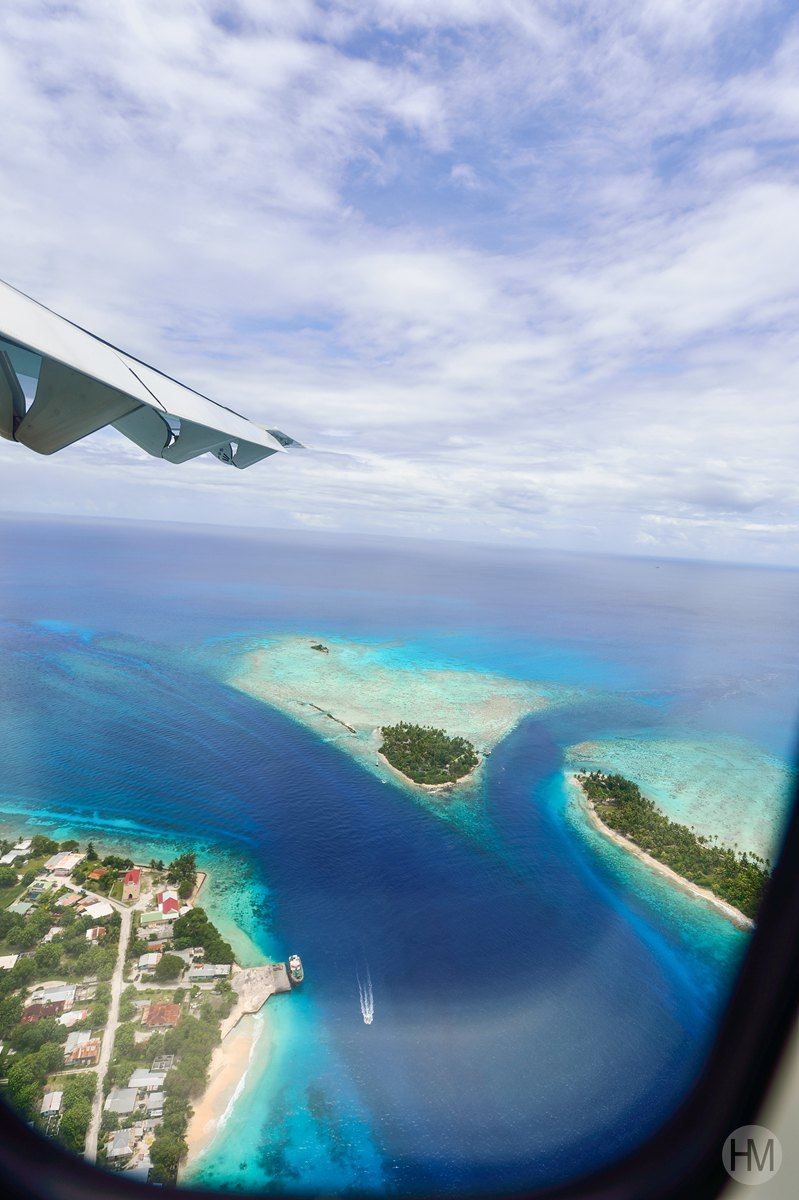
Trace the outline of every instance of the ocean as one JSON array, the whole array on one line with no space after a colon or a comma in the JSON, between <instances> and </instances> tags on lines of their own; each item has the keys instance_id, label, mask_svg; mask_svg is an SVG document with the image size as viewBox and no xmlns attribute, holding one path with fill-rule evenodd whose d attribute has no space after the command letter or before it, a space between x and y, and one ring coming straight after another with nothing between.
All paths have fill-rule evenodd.
<instances>
[{"instance_id":1,"label":"ocean","mask_svg":"<svg viewBox=\"0 0 799 1200\"><path fill-rule=\"evenodd\" d=\"M307 975L302 990L269 1001L249 1072L219 1134L193 1172L194 1183L287 1191L446 1191L552 1183L571 1179L626 1152L662 1122L684 1094L706 1055L748 936L707 906L686 896L585 826L564 774L575 762L623 767L679 819L724 820L775 856L788 803L799 702L799 573L746 567L314 535L78 521L11 520L0 523L0 816L4 823L133 844L160 856L191 844L211 867L208 907L245 961L300 952ZM365 770L337 744L223 682L212 665L232 642L279 632L371 643L385 665L448 667L570 686L575 700L526 717L490 754L475 797L491 836L440 819L402 787ZM374 1024L362 1021L358 983L369 977L374 998Z\"/></svg>"}]
</instances>

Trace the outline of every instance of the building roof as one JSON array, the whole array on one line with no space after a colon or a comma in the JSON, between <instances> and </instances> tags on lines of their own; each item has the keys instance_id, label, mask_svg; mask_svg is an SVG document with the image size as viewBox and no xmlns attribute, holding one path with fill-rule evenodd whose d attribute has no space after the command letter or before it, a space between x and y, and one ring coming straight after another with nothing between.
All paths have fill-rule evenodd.
<instances>
[{"instance_id":1,"label":"building roof","mask_svg":"<svg viewBox=\"0 0 799 1200\"><path fill-rule=\"evenodd\" d=\"M152 1168L152 1164L149 1155L144 1157L133 1162L124 1169L125 1175L131 1178L138 1179L144 1182L148 1181L149 1175Z\"/></svg>"},{"instance_id":2,"label":"building roof","mask_svg":"<svg viewBox=\"0 0 799 1200\"><path fill-rule=\"evenodd\" d=\"M19 955L17 953L0 956L0 969L5 970L11 969L16 963L18 961Z\"/></svg>"},{"instance_id":3,"label":"building roof","mask_svg":"<svg viewBox=\"0 0 799 1200\"><path fill-rule=\"evenodd\" d=\"M162 958L162 953L158 951L150 951L139 956L138 963L139 970L147 970L155 967Z\"/></svg>"},{"instance_id":4,"label":"building roof","mask_svg":"<svg viewBox=\"0 0 799 1200\"><path fill-rule=\"evenodd\" d=\"M162 924L164 920L164 916L160 910L154 910L150 911L147 911L140 914L140 925L145 926L158 924Z\"/></svg>"},{"instance_id":5,"label":"building roof","mask_svg":"<svg viewBox=\"0 0 799 1200\"><path fill-rule=\"evenodd\" d=\"M61 1013L57 1018L58 1022L68 1028L82 1020L88 1016L88 1009L76 1009Z\"/></svg>"},{"instance_id":6,"label":"building roof","mask_svg":"<svg viewBox=\"0 0 799 1200\"><path fill-rule=\"evenodd\" d=\"M55 1017L59 1017L65 1006L65 1002L63 1001L49 1002L35 1001L24 1007L20 1020L20 1024L28 1024L33 1023L45 1018Z\"/></svg>"},{"instance_id":7,"label":"building roof","mask_svg":"<svg viewBox=\"0 0 799 1200\"><path fill-rule=\"evenodd\" d=\"M99 940L107 934L107 927L98 925L91 927L85 931L86 940L95 941Z\"/></svg>"},{"instance_id":8,"label":"building roof","mask_svg":"<svg viewBox=\"0 0 799 1200\"><path fill-rule=\"evenodd\" d=\"M146 1098L146 1107L148 1111L155 1109L163 1108L165 1099L165 1093L161 1090L150 1093Z\"/></svg>"},{"instance_id":9,"label":"building roof","mask_svg":"<svg viewBox=\"0 0 799 1200\"><path fill-rule=\"evenodd\" d=\"M155 1072L146 1068L137 1068L131 1076L128 1082L128 1088L136 1089L141 1088L145 1088L150 1091L161 1089L165 1078L165 1072Z\"/></svg>"},{"instance_id":10,"label":"building roof","mask_svg":"<svg viewBox=\"0 0 799 1200\"><path fill-rule=\"evenodd\" d=\"M24 838L26 839L21 839L14 845L13 849L21 851L28 851L31 847L32 843L32 839L28 838Z\"/></svg>"},{"instance_id":11,"label":"building roof","mask_svg":"<svg viewBox=\"0 0 799 1200\"><path fill-rule=\"evenodd\" d=\"M77 852L60 852L50 857L44 864L45 870L69 873L84 859L85 855Z\"/></svg>"},{"instance_id":12,"label":"building roof","mask_svg":"<svg viewBox=\"0 0 799 1200\"><path fill-rule=\"evenodd\" d=\"M41 1115L57 1112L60 1110L63 1098L63 1091L52 1091L44 1095L40 1110Z\"/></svg>"},{"instance_id":13,"label":"building roof","mask_svg":"<svg viewBox=\"0 0 799 1200\"><path fill-rule=\"evenodd\" d=\"M65 1062L75 1063L88 1060L93 1060L99 1058L101 1047L101 1038L97 1037L93 1037L75 1046L73 1050L69 1053L65 1053Z\"/></svg>"},{"instance_id":14,"label":"building roof","mask_svg":"<svg viewBox=\"0 0 799 1200\"><path fill-rule=\"evenodd\" d=\"M8 906L8 911L17 913L23 916L27 915L34 907L34 903L22 901L18 901Z\"/></svg>"},{"instance_id":15,"label":"building roof","mask_svg":"<svg viewBox=\"0 0 799 1200\"><path fill-rule=\"evenodd\" d=\"M0 856L0 864L7 865L13 864L17 857L25 857L25 852L17 850L12 850Z\"/></svg>"},{"instance_id":16,"label":"building roof","mask_svg":"<svg viewBox=\"0 0 799 1200\"><path fill-rule=\"evenodd\" d=\"M181 1013L181 1007L178 1003L156 1002L148 1005L143 1011L142 1023L147 1027L156 1028L165 1026L174 1027L178 1024Z\"/></svg>"},{"instance_id":17,"label":"building roof","mask_svg":"<svg viewBox=\"0 0 799 1200\"><path fill-rule=\"evenodd\" d=\"M113 907L107 900L99 900L86 907L83 914L93 920L112 915L114 911Z\"/></svg>"},{"instance_id":18,"label":"building roof","mask_svg":"<svg viewBox=\"0 0 799 1200\"><path fill-rule=\"evenodd\" d=\"M123 1129L115 1132L112 1137L107 1150L107 1157L111 1158L126 1156L133 1152L133 1134L131 1129Z\"/></svg>"},{"instance_id":19,"label":"building roof","mask_svg":"<svg viewBox=\"0 0 799 1200\"><path fill-rule=\"evenodd\" d=\"M131 868L126 873L124 877L124 882L135 884L140 882L141 878L141 868Z\"/></svg>"},{"instance_id":20,"label":"building roof","mask_svg":"<svg viewBox=\"0 0 799 1200\"><path fill-rule=\"evenodd\" d=\"M104 1110L121 1115L128 1115L134 1111L137 1098L137 1088L125 1088L113 1087L105 1100Z\"/></svg>"},{"instance_id":21,"label":"building roof","mask_svg":"<svg viewBox=\"0 0 799 1200\"><path fill-rule=\"evenodd\" d=\"M75 1031L69 1034L65 1043L65 1053L71 1053L75 1048L88 1042L91 1038L91 1031L85 1030L80 1031Z\"/></svg>"},{"instance_id":22,"label":"building roof","mask_svg":"<svg viewBox=\"0 0 799 1200\"><path fill-rule=\"evenodd\" d=\"M191 965L188 970L188 980L217 978L229 975L231 970L230 964L206 964L205 963Z\"/></svg>"},{"instance_id":23,"label":"building roof","mask_svg":"<svg viewBox=\"0 0 799 1200\"><path fill-rule=\"evenodd\" d=\"M55 903L59 907L70 907L79 903L81 898L76 892L71 892L56 899Z\"/></svg>"},{"instance_id":24,"label":"building roof","mask_svg":"<svg viewBox=\"0 0 799 1200\"><path fill-rule=\"evenodd\" d=\"M36 988L32 997L32 1003L52 1003L63 1002L71 1005L74 1001L77 989L75 984L58 984L50 986Z\"/></svg>"}]
</instances>

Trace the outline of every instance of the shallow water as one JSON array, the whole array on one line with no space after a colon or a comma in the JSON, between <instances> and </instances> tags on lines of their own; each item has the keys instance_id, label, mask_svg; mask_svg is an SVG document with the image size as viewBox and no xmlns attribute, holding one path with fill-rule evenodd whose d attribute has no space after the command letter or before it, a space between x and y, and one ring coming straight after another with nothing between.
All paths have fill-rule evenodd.
<instances>
[{"instance_id":1,"label":"shallow water","mask_svg":"<svg viewBox=\"0 0 799 1200\"><path fill-rule=\"evenodd\" d=\"M696 742L711 748L730 741L785 768L796 714L799 576L788 573L549 556L524 560L488 553L337 546L306 540L68 525L3 527L0 773L5 808L67 831L101 829L154 846L197 845L211 858L210 909L222 923L242 926L248 956L301 953L307 972L303 989L267 1005L274 1049L267 1064L255 1056L238 1102L195 1174L201 1182L284 1188L447 1188L551 1182L577 1174L630 1148L670 1111L702 1061L746 936L586 829L570 800L563 773L568 748L618 738L628 746ZM415 802L408 790L368 773L337 746L198 669L198 649L232 637L263 636L274 630L371 640L383 664L454 666L567 685L577 690L571 705L527 718L493 751L474 799L490 837ZM766 789L755 826L777 828L788 774ZM373 984L375 1023L362 1022L357 979L367 966ZM680 795L676 774L657 779L664 797ZM683 756L659 755L662 773Z\"/></svg>"}]
</instances>

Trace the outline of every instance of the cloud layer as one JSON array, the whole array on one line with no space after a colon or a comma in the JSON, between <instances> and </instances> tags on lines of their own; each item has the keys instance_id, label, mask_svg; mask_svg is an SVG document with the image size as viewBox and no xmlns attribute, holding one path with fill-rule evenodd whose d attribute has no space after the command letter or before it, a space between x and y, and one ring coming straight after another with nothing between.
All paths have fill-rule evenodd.
<instances>
[{"instance_id":1,"label":"cloud layer","mask_svg":"<svg viewBox=\"0 0 799 1200\"><path fill-rule=\"evenodd\" d=\"M3 443L6 508L354 530L799 564L799 421L799 161L797 157L799 26L792 4L757 0L566 0L422 0L125 3L8 1L0 15L0 109L6 114L0 195L0 275L57 310L252 417L283 428L315 449L236 473L204 459L180 468L155 462L110 432L43 461Z\"/></svg>"}]
</instances>

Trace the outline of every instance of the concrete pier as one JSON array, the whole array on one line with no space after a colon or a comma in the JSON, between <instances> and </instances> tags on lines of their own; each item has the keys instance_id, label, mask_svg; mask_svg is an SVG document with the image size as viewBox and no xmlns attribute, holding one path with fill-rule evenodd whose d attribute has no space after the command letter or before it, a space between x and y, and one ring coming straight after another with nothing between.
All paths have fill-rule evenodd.
<instances>
[{"instance_id":1,"label":"concrete pier","mask_svg":"<svg viewBox=\"0 0 799 1200\"><path fill-rule=\"evenodd\" d=\"M271 995L290 992L291 988L286 963L269 963L263 966L235 969L231 977L231 986L237 997L236 1002L228 1017L222 1021L220 1030L222 1038L235 1026L243 1015L257 1013Z\"/></svg>"}]
</instances>

